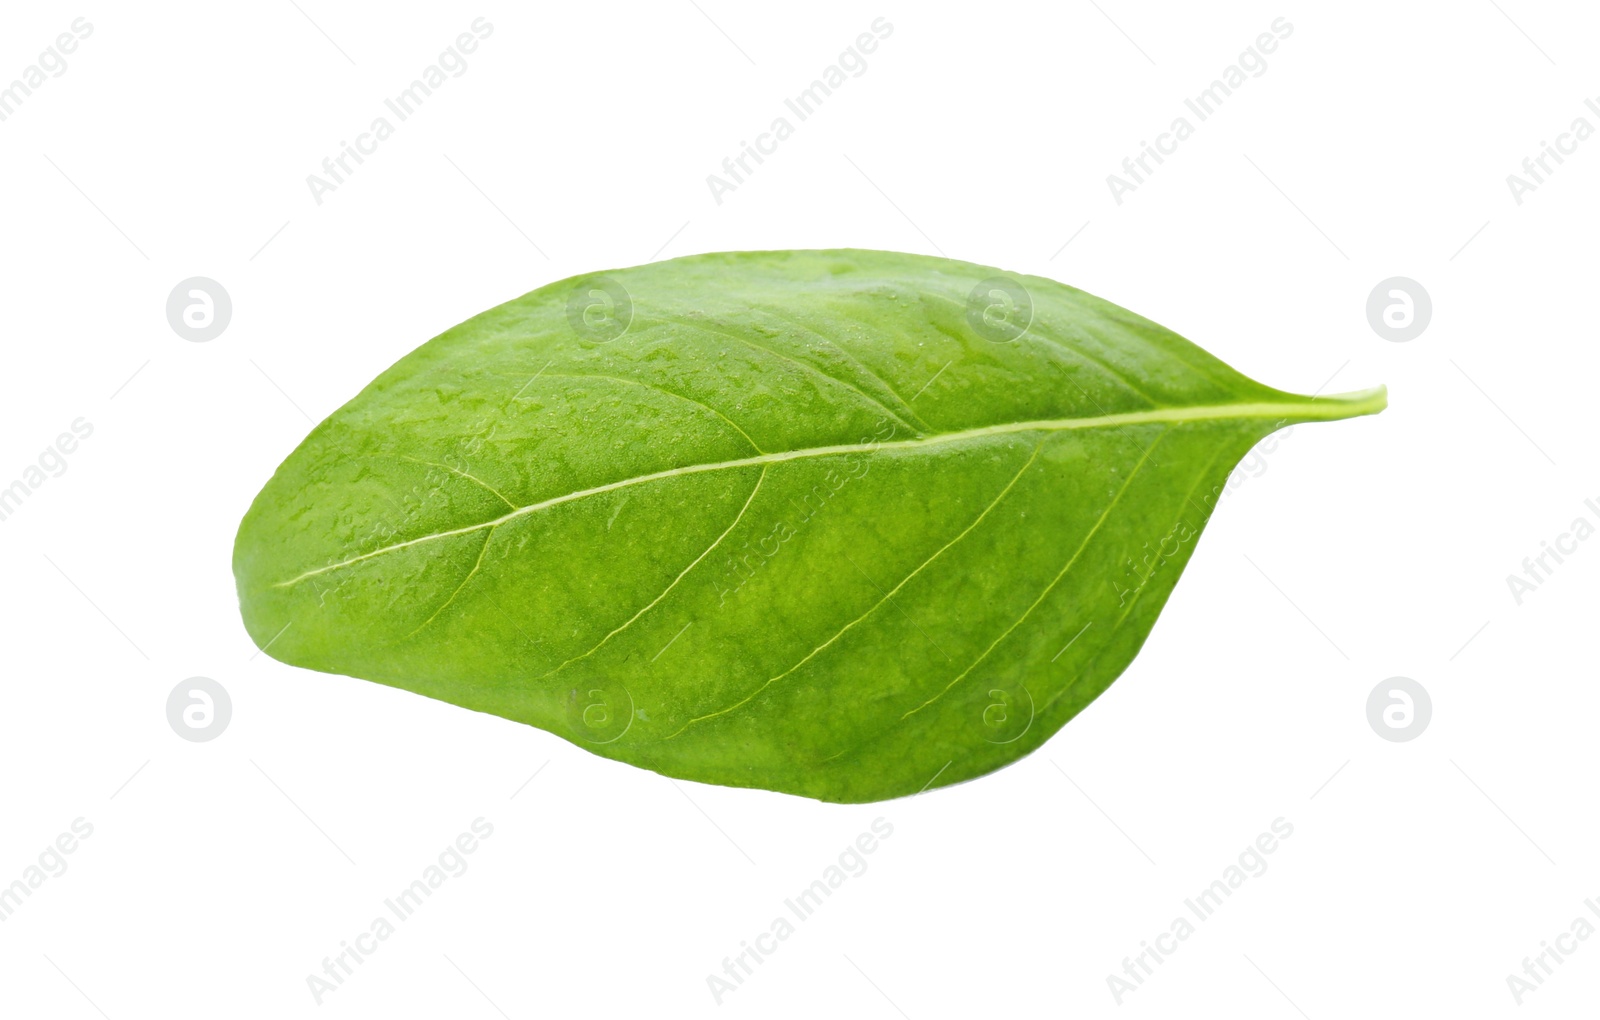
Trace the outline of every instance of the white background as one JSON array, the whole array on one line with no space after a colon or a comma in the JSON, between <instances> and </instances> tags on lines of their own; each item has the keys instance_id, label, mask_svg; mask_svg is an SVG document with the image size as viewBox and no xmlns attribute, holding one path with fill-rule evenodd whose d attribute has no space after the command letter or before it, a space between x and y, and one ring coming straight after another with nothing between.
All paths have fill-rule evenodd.
<instances>
[{"instance_id":1,"label":"white background","mask_svg":"<svg viewBox=\"0 0 1600 1020\"><path fill-rule=\"evenodd\" d=\"M95 432L0 528L3 688L0 704L0 885L15 880L79 816L94 832L0 928L0 1013L13 1017L416 1016L1246 1016L1573 1016L1600 993L1600 937L1587 942L1519 1007L1505 980L1600 897L1594 613L1600 541L1587 542L1519 607L1505 580L1600 499L1593 424L1596 138L1517 204L1504 179L1600 97L1595 10L1546 0L1445 3L887 3L389 4L266 0L252 5L8 4L0 37L0 83L18 74L80 15L94 34L0 126L0 333L4 343L0 486L12 482L79 416ZM297 670L258 654L240 624L229 562L235 527L258 487L311 427L407 350L466 317L560 277L702 251L847 246L941 254L1067 281L1165 323L1260 381L1302 393L1389 384L1392 407L1378 418L1296 428L1224 502L1144 651L1110 691L1034 755L990 777L909 800L849 807L669 780L591 755L543 732L358 680ZM494 34L343 186L314 203L305 180L481 14ZM1104 181L1280 16L1294 34L1140 189L1115 203ZM745 184L716 204L705 181L881 15L894 34ZM468 863L319 1007L306 982L480 815L495 827ZM879 816L894 835L720 1007L706 982ZM1106 982L1280 816L1294 835L1120 1007ZM233 295L233 322L211 343L186 343L165 321L168 291L195 274L216 278ZM1366 321L1367 293L1395 274L1421 281L1435 304L1431 326L1409 344L1382 340ZM1381 740L1365 718L1369 691L1393 675L1414 678L1432 694L1433 723L1412 743ZM200 674L232 694L232 725L212 743L179 740L164 714L169 690Z\"/></svg>"}]
</instances>

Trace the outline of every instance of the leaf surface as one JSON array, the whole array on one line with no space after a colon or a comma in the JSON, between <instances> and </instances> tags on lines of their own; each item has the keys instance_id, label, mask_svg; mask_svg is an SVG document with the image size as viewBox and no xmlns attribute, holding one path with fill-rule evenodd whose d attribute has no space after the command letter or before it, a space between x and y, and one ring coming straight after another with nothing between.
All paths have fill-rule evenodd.
<instances>
[{"instance_id":1,"label":"leaf surface","mask_svg":"<svg viewBox=\"0 0 1600 1020\"><path fill-rule=\"evenodd\" d=\"M1375 413L1385 405L1382 390L1313 399L1256 384L1169 330L1070 286L956 261L891 253L844 250L707 254L555 283L479 315L416 349L317 427L278 469L241 522L233 561L245 624L256 644L288 664L364 678L547 729L599 754L679 777L854 803L905 795L982 775L1034 750L1108 687L1137 653L1184 567L1232 469L1252 445L1282 426Z\"/></svg>"}]
</instances>

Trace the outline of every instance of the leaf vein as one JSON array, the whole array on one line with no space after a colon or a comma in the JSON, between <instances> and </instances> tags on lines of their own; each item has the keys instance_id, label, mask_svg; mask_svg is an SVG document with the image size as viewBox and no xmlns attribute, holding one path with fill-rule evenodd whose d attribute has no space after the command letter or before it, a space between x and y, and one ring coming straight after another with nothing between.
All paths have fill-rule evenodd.
<instances>
[{"instance_id":1,"label":"leaf vein","mask_svg":"<svg viewBox=\"0 0 1600 1020\"><path fill-rule=\"evenodd\" d=\"M765 452L739 425L713 407L687 396L644 381L603 374L577 373L549 373L548 378L591 379L603 379L643 387L696 405L708 411L726 423L741 435L759 455Z\"/></svg>"},{"instance_id":2,"label":"leaf vein","mask_svg":"<svg viewBox=\"0 0 1600 1020\"><path fill-rule=\"evenodd\" d=\"M434 621L455 599L477 573L481 567L486 553L494 535L494 527L486 535L478 556L472 568L457 586L451 594L431 615L408 634L408 638L414 636Z\"/></svg>"},{"instance_id":3,"label":"leaf vein","mask_svg":"<svg viewBox=\"0 0 1600 1020\"><path fill-rule=\"evenodd\" d=\"M1101 651L1096 653L1096 660L1109 646L1109 642L1118 632L1146 591L1149 579L1154 575L1155 567L1152 567L1136 592L1114 624L1106 631L1101 643ZM1221 452L1220 447L1198 474L1196 482L1190 487L1183 501L1193 505L1192 498L1194 493L1204 481ZM1072 680L1051 696L1039 710L1041 714L1048 711L1052 706L1076 686L1077 681L1088 671L1086 667ZM1180 506L1180 522L1182 517Z\"/></svg>"},{"instance_id":4,"label":"leaf vein","mask_svg":"<svg viewBox=\"0 0 1600 1020\"><path fill-rule=\"evenodd\" d=\"M1057 341L1038 331L1025 330L1021 337L1034 336L1056 350L1072 355L1078 360L1098 366L1119 383L1148 402L1154 407L1164 406L1161 401L1146 392L1132 382L1129 377L1109 363L1089 352ZM959 307L965 307L962 303L947 295L935 294L930 296L944 300Z\"/></svg>"},{"instance_id":5,"label":"leaf vein","mask_svg":"<svg viewBox=\"0 0 1600 1020\"><path fill-rule=\"evenodd\" d=\"M568 666L591 655L657 605L673 590L694 567L719 546L740 522L751 504L765 479L768 466L763 464L761 473L745 502L732 522L712 543L681 571L667 587L654 599L621 625L614 629L587 651L560 664L539 677L540 681L552 676Z\"/></svg>"},{"instance_id":6,"label":"leaf vein","mask_svg":"<svg viewBox=\"0 0 1600 1020\"><path fill-rule=\"evenodd\" d=\"M901 405L909 419L914 419L921 428L931 431L928 423L921 418L904 398L885 380L848 351L845 347L823 333L799 319L768 306L753 306L755 310L798 327L818 337L825 343L837 350L866 375L875 381Z\"/></svg>"},{"instance_id":7,"label":"leaf vein","mask_svg":"<svg viewBox=\"0 0 1600 1020\"><path fill-rule=\"evenodd\" d=\"M709 334L726 337L746 345L751 348L788 362L819 378L850 390L909 429L915 431L909 422L896 413L881 401L864 392L857 386L822 371L815 366L749 340L734 333L716 329L707 323L688 319L671 318L658 313L657 317L663 321L696 329Z\"/></svg>"},{"instance_id":8,"label":"leaf vein","mask_svg":"<svg viewBox=\"0 0 1600 1020\"><path fill-rule=\"evenodd\" d=\"M673 739L693 725L733 711L752 701L770 686L797 670L875 612L936 559L975 529L1004 498L1037 458L1044 441L1040 440L1032 454L1018 471L976 518L971 521L961 532L928 557L863 613L847 623L828 639L820 644L789 668L771 678L743 699L717 711L691 719L664 740Z\"/></svg>"},{"instance_id":9,"label":"leaf vein","mask_svg":"<svg viewBox=\"0 0 1600 1020\"><path fill-rule=\"evenodd\" d=\"M477 484L497 497L509 507L515 509L517 505L492 486L468 472L458 469L446 464L402 455L401 459L428 466L440 468Z\"/></svg>"},{"instance_id":10,"label":"leaf vein","mask_svg":"<svg viewBox=\"0 0 1600 1020\"><path fill-rule=\"evenodd\" d=\"M965 669L936 694L921 704L902 715L902 721L919 712L940 699L968 675L1004 640L1020 626L1053 590L1066 575L1107 520L1153 452L1167 433L1163 432L1151 445L1144 455L1129 473L1122 486L1085 536L1077 549L1052 580L1026 610L1003 632Z\"/></svg>"},{"instance_id":11,"label":"leaf vein","mask_svg":"<svg viewBox=\"0 0 1600 1020\"><path fill-rule=\"evenodd\" d=\"M835 445L774 452L730 461L684 465L569 492L515 509L501 517L413 538L306 571L290 579L274 583L273 587L286 587L316 576L422 543L494 527L526 515L558 505L636 485L694 474L806 459L897 450L910 450L992 438L1025 432L1089 430L1143 424L1168 424L1229 419L1236 420L1263 418L1306 421L1333 420L1358 414L1376 413L1385 404L1382 389L1352 394L1342 399L1330 397L1311 402L1258 402L1163 408L1079 418L1005 423L905 440Z\"/></svg>"}]
</instances>

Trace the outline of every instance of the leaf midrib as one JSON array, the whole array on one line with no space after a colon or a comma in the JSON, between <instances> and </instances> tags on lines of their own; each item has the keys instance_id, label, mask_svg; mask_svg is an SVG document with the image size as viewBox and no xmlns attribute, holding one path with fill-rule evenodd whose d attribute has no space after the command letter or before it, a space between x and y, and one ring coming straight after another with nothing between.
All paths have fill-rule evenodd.
<instances>
[{"instance_id":1,"label":"leaf midrib","mask_svg":"<svg viewBox=\"0 0 1600 1020\"><path fill-rule=\"evenodd\" d=\"M794 460L930 447L1029 432L1071 431L1145 424L1174 424L1182 422L1274 418L1308 421L1333 420L1374 413L1386 405L1383 387L1372 390L1300 401L1256 402L1157 408L1080 418L1005 423L905 440L835 445L774 452L727 461L684 465L560 495L515 509L495 519L413 538L305 572L293 578L274 583L272 587L289 587L304 580L418 544L492 528L543 509L635 485L699 473L757 467Z\"/></svg>"}]
</instances>

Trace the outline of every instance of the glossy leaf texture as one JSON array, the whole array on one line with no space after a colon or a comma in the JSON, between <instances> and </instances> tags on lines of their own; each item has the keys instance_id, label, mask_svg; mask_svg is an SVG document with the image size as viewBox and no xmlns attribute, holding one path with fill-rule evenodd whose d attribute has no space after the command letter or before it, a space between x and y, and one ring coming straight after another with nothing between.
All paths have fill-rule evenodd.
<instances>
[{"instance_id":1,"label":"glossy leaf texture","mask_svg":"<svg viewBox=\"0 0 1600 1020\"><path fill-rule=\"evenodd\" d=\"M681 778L857 803L906 795L986 774L1033 751L1109 686L1140 649L1192 552L1231 470L1252 445L1283 425L1375 413L1385 405L1383 390L1312 399L1259 385L1165 328L1062 283L944 259L866 250L706 254L555 283L474 317L413 351L312 431L256 497L239 530L233 562L245 624L254 641L283 663L371 680L548 730L598 754Z\"/></svg>"}]
</instances>

